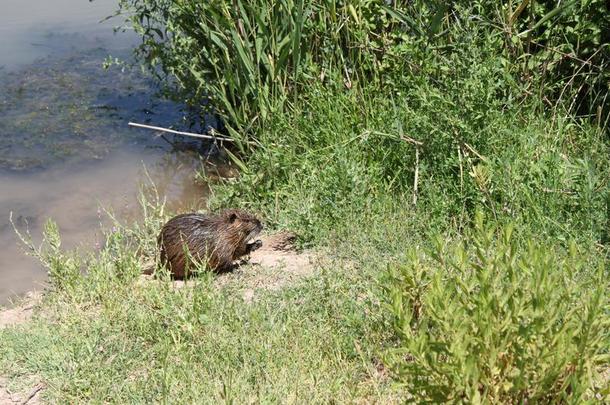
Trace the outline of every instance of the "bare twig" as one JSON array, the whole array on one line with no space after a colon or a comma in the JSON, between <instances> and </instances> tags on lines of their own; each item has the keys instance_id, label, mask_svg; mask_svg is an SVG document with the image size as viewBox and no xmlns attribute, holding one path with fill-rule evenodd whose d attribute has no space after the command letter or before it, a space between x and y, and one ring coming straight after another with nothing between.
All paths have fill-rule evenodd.
<instances>
[{"instance_id":1,"label":"bare twig","mask_svg":"<svg viewBox=\"0 0 610 405\"><path fill-rule=\"evenodd\" d=\"M38 393L39 392L45 388L45 385L39 382L29 394L27 398L20 403L23 405L27 404L31 401L30 400L34 398Z\"/></svg>"},{"instance_id":2,"label":"bare twig","mask_svg":"<svg viewBox=\"0 0 610 405\"><path fill-rule=\"evenodd\" d=\"M235 142L235 140L231 138L217 136L215 135L198 134L187 132L174 130L156 126L147 125L131 122L127 123L130 126L160 131L170 133L197 138L206 139L217 140L231 142Z\"/></svg>"},{"instance_id":3,"label":"bare twig","mask_svg":"<svg viewBox=\"0 0 610 405\"><path fill-rule=\"evenodd\" d=\"M425 144L422 142L417 140L410 137L406 135L402 134L402 130L400 130L399 138L404 141L418 146L422 146ZM396 136L383 132L372 130L374 131L368 131L368 130L363 132L363 135L374 134L390 138L396 140Z\"/></svg>"},{"instance_id":4,"label":"bare twig","mask_svg":"<svg viewBox=\"0 0 610 405\"><path fill-rule=\"evenodd\" d=\"M347 66L344 65L344 69L346 77L345 76L344 83L347 89L351 89L352 87L352 82L349 73L347 69Z\"/></svg>"},{"instance_id":5,"label":"bare twig","mask_svg":"<svg viewBox=\"0 0 610 405\"><path fill-rule=\"evenodd\" d=\"M603 67L598 66L591 63L591 60L607 45L605 44L598 48L587 60L583 60L558 51L557 52L565 56L576 60L582 63L581 64L574 74L570 78L561 91L554 106L555 110L552 117L552 124L554 125L556 121L557 115L556 111L559 105L563 98L564 94L568 88L572 88L572 85L576 78L580 75L582 70L584 69L585 65L589 65L593 67L603 71ZM566 112L569 112L572 108L578 97L575 97L569 108ZM584 82L580 87L576 94L581 90L584 85ZM591 73L585 73L586 75Z\"/></svg>"},{"instance_id":6,"label":"bare twig","mask_svg":"<svg viewBox=\"0 0 610 405\"><path fill-rule=\"evenodd\" d=\"M474 148L467 143L463 141L463 145L471 152L475 155L481 160L485 162L489 161L487 159L487 158L478 153Z\"/></svg>"},{"instance_id":7,"label":"bare twig","mask_svg":"<svg viewBox=\"0 0 610 405\"><path fill-rule=\"evenodd\" d=\"M415 168L414 182L413 195L413 205L416 205L417 201L418 193L418 187L419 167L419 147L416 147L415 150L416 161Z\"/></svg>"},{"instance_id":8,"label":"bare twig","mask_svg":"<svg viewBox=\"0 0 610 405\"><path fill-rule=\"evenodd\" d=\"M565 57L579 62L584 65L588 65L600 71L604 71L604 66L596 65L590 61L608 44L601 45L599 49L597 49L586 61L572 54L564 52L556 48L549 46L543 44L532 40L533 44L541 47L552 52L559 54Z\"/></svg>"},{"instance_id":9,"label":"bare twig","mask_svg":"<svg viewBox=\"0 0 610 405\"><path fill-rule=\"evenodd\" d=\"M411 143L418 146L423 146L423 143L410 137L403 134L399 136L401 137L401 139L409 143Z\"/></svg>"},{"instance_id":10,"label":"bare twig","mask_svg":"<svg viewBox=\"0 0 610 405\"><path fill-rule=\"evenodd\" d=\"M529 0L524 0L517 8L514 13L510 16L509 21L509 26L512 26L519 16L525 9L528 4L529 4Z\"/></svg>"},{"instance_id":11,"label":"bare twig","mask_svg":"<svg viewBox=\"0 0 610 405\"><path fill-rule=\"evenodd\" d=\"M465 213L466 207L465 208L466 201L464 197L464 188L463 165L463 161L461 147L457 144L457 149L459 161L460 177L460 193L462 201L462 210L460 222L460 228L464 222Z\"/></svg>"},{"instance_id":12,"label":"bare twig","mask_svg":"<svg viewBox=\"0 0 610 405\"><path fill-rule=\"evenodd\" d=\"M568 195L574 195L575 193L575 191L560 189L554 189L543 187L542 190L543 192L548 193L556 193Z\"/></svg>"}]
</instances>

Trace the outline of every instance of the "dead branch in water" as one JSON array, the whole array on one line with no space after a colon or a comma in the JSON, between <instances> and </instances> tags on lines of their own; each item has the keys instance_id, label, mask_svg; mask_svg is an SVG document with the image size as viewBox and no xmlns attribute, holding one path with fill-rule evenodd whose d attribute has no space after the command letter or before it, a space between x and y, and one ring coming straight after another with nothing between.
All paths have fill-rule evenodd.
<instances>
[{"instance_id":1,"label":"dead branch in water","mask_svg":"<svg viewBox=\"0 0 610 405\"><path fill-rule=\"evenodd\" d=\"M197 138L223 141L230 142L235 142L235 139L220 136L203 134L199 134L181 131L174 130L156 126L147 125L131 122L127 124L130 126L148 129L154 130L186 136Z\"/></svg>"}]
</instances>

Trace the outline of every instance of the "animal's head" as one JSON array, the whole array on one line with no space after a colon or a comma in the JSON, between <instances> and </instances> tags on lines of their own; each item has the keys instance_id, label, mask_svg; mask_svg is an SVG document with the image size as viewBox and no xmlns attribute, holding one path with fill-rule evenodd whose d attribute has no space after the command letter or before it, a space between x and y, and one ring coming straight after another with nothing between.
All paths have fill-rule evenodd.
<instances>
[{"instance_id":1,"label":"animal's head","mask_svg":"<svg viewBox=\"0 0 610 405\"><path fill-rule=\"evenodd\" d=\"M243 242L247 244L255 241L255 239L262 230L263 226L259 220L253 215L243 210L235 209L224 210L222 215L230 228L237 230Z\"/></svg>"}]
</instances>

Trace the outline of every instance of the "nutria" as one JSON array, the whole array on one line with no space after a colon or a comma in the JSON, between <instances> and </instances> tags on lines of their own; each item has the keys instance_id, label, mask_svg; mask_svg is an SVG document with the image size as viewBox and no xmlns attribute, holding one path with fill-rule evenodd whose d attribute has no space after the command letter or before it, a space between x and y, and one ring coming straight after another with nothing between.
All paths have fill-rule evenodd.
<instances>
[{"instance_id":1,"label":"nutria","mask_svg":"<svg viewBox=\"0 0 610 405\"><path fill-rule=\"evenodd\" d=\"M196 267L193 262L206 263L208 268L213 271L225 271L230 270L235 260L257 249L262 246L262 242L255 239L263 228L260 221L249 213L242 210L230 209L215 215L207 215L195 213L181 214L170 219L163 227L158 238L158 243L160 250L161 263L167 265L174 278L184 278L187 272L192 270Z\"/></svg>"}]
</instances>

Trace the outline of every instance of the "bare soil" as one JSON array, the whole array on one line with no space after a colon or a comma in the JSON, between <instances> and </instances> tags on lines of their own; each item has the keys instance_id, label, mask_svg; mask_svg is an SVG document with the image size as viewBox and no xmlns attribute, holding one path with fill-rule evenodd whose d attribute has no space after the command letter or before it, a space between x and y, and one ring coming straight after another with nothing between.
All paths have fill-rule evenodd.
<instances>
[{"instance_id":1,"label":"bare soil","mask_svg":"<svg viewBox=\"0 0 610 405\"><path fill-rule=\"evenodd\" d=\"M23 404L37 404L41 403L40 396L45 387L44 383L40 382L40 379L35 376L25 377L27 376L20 377L29 381L24 386L29 387L22 391L12 391L9 387L8 380L0 374L0 405ZM7 309L0 310L0 329L25 323L32 317L35 308L42 298L41 292L29 292L18 305Z\"/></svg>"},{"instance_id":2,"label":"bare soil","mask_svg":"<svg viewBox=\"0 0 610 405\"><path fill-rule=\"evenodd\" d=\"M254 300L257 293L263 290L277 290L309 275L313 274L319 263L320 257L309 251L298 252L294 244L297 237L291 232L283 232L261 237L262 247L252 253L249 258L242 260L234 270L226 273L218 274L214 284L219 288L234 288L241 293L246 303ZM147 283L154 282L154 276L148 275L143 275L137 284L144 287ZM184 288L190 281L177 280L173 282L175 288Z\"/></svg>"},{"instance_id":3,"label":"bare soil","mask_svg":"<svg viewBox=\"0 0 610 405\"><path fill-rule=\"evenodd\" d=\"M12 392L8 387L7 379L0 377L0 405L22 404L22 405L26 404L33 405L43 403L40 397L45 388L44 384L39 382L34 384L29 390L22 392Z\"/></svg>"},{"instance_id":4,"label":"bare soil","mask_svg":"<svg viewBox=\"0 0 610 405\"><path fill-rule=\"evenodd\" d=\"M36 305L40 300L42 296L40 292L31 292L25 295L27 296L17 305L8 309L0 310L0 330L8 326L21 324L27 322L33 314L33 311Z\"/></svg>"},{"instance_id":5,"label":"bare soil","mask_svg":"<svg viewBox=\"0 0 610 405\"><path fill-rule=\"evenodd\" d=\"M310 251L298 252L294 247L295 235L289 232L283 232L276 234L262 237L263 246L251 254L249 259L234 271L218 277L217 284L221 286L232 284L241 286L243 297L246 302L250 302L255 299L257 292L264 290L278 290L314 273L321 259Z\"/></svg>"}]
</instances>

